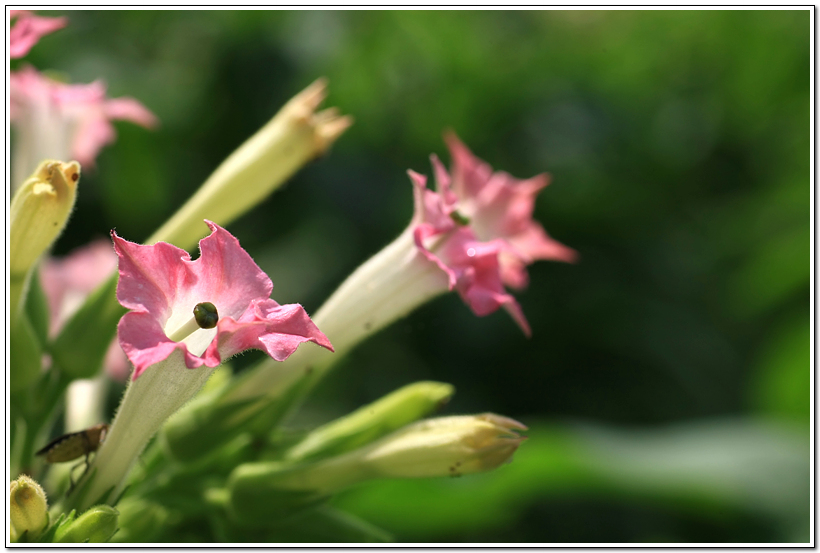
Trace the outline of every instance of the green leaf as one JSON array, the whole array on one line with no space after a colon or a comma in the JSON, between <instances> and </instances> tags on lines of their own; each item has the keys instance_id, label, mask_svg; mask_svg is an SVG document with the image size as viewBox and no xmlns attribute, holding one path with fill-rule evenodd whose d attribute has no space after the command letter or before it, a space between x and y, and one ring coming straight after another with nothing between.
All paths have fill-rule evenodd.
<instances>
[{"instance_id":1,"label":"green leaf","mask_svg":"<svg viewBox=\"0 0 820 553\"><path fill-rule=\"evenodd\" d=\"M26 299L25 312L28 317L35 335L40 344L46 344L47 340L49 327L50 313L47 299L41 284L39 271L35 269L30 280L28 294Z\"/></svg>"},{"instance_id":2,"label":"green leaf","mask_svg":"<svg viewBox=\"0 0 820 553\"><path fill-rule=\"evenodd\" d=\"M115 335L118 321L126 311L116 300L117 275L115 274L101 285L88 297L83 305L65 325L49 349L56 364L67 374L73 378L89 378L97 374L101 369L103 360L109 346Z\"/></svg>"},{"instance_id":3,"label":"green leaf","mask_svg":"<svg viewBox=\"0 0 820 553\"><path fill-rule=\"evenodd\" d=\"M10 391L14 393L28 388L37 380L41 373L42 361L42 350L36 337L36 333L31 323L25 313L21 313L12 327L10 333Z\"/></svg>"},{"instance_id":4,"label":"green leaf","mask_svg":"<svg viewBox=\"0 0 820 553\"><path fill-rule=\"evenodd\" d=\"M755 374L751 386L751 402L759 410L770 414L782 416L804 423L808 428L811 402L810 384L811 366L810 319L809 312L801 310L800 314L775 326L768 335L755 360Z\"/></svg>"}]
</instances>

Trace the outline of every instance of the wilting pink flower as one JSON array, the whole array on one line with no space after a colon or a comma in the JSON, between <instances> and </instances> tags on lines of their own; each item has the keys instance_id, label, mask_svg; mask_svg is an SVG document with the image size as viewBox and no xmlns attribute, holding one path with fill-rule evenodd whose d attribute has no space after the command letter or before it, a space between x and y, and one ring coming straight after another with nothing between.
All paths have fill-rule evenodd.
<instances>
[{"instance_id":1,"label":"wilting pink flower","mask_svg":"<svg viewBox=\"0 0 820 553\"><path fill-rule=\"evenodd\" d=\"M217 366L224 359L248 349L261 349L277 361L282 361L291 355L301 343L310 341L333 351L330 341L312 322L303 308L299 304L280 305L269 298L273 285L267 275L258 267L230 233L212 222L206 221L213 232L200 241L201 256L193 262L187 252L164 242L148 246L131 243L112 233L116 251L119 257L119 280L116 294L120 303L131 311L123 316L118 326L120 344L135 367L135 379L150 366L173 356L179 356L188 368ZM177 342L171 339L179 329L191 321L195 307L205 301L215 305L219 319L214 328L197 328L189 335Z\"/></svg>"},{"instance_id":2,"label":"wilting pink flower","mask_svg":"<svg viewBox=\"0 0 820 553\"><path fill-rule=\"evenodd\" d=\"M41 37L67 25L67 18L63 17L54 18L38 16L27 10L10 10L10 20L16 20L9 30L9 55L12 60L25 56Z\"/></svg>"},{"instance_id":3,"label":"wilting pink flower","mask_svg":"<svg viewBox=\"0 0 820 553\"><path fill-rule=\"evenodd\" d=\"M97 155L103 146L114 141L116 134L111 120L127 120L148 128L156 127L157 119L153 114L135 99L126 97L113 99L106 98L106 86L100 81L84 84L69 85L48 78L32 67L27 66L10 74L10 118L17 132L15 147L15 170L26 177L42 159L76 159L85 168L92 166Z\"/></svg>"},{"instance_id":4,"label":"wilting pink flower","mask_svg":"<svg viewBox=\"0 0 820 553\"><path fill-rule=\"evenodd\" d=\"M458 212L470 220L470 226L482 241L501 239L506 245L498 251L502 279L509 287L524 288L529 280L525 266L537 260L553 260L573 262L577 259L577 252L550 237L539 223L532 219L537 194L549 184L549 175L543 174L524 180L517 179L505 172L493 172L492 167L478 158L453 134L449 133L446 137L452 160L451 178L437 159L433 159L439 190L453 202L457 202Z\"/></svg>"},{"instance_id":5,"label":"wilting pink flower","mask_svg":"<svg viewBox=\"0 0 820 553\"><path fill-rule=\"evenodd\" d=\"M502 307L510 314L526 334L530 336L530 328L517 301L505 291L501 278L499 256L506 246L500 239L482 243L456 210L457 202L444 183L439 179L440 191L436 192L427 188L426 177L412 171L408 171L414 186L415 211L411 226L415 243L422 255L435 264L448 276L450 290L456 289L477 316L485 316Z\"/></svg>"},{"instance_id":6,"label":"wilting pink flower","mask_svg":"<svg viewBox=\"0 0 820 553\"><path fill-rule=\"evenodd\" d=\"M93 290L110 276L117 266L117 257L110 242L102 238L74 251L64 258L46 257L40 267L40 279L49 307L50 314L49 333L51 337L56 336L68 318L72 316ZM130 368L128 361L115 339L108 350L104 363L107 374L118 380L124 380L128 375Z\"/></svg>"},{"instance_id":7,"label":"wilting pink flower","mask_svg":"<svg viewBox=\"0 0 820 553\"><path fill-rule=\"evenodd\" d=\"M508 311L526 334L530 334L529 326L516 300L504 290L504 284L518 288L525 287L528 279L525 267L537 259L576 260L576 252L549 237L541 225L532 219L536 194L548 184L547 175L541 175L525 180L519 180L503 172L493 172L490 166L476 157L455 135L449 134L447 140L453 160L452 178L435 155L431 156L437 186L435 192L427 188L425 176L409 171L414 187L415 212L412 224L415 242L424 256L438 265L448 276L451 289L455 289L478 316L486 315L501 307Z\"/></svg>"}]
</instances>

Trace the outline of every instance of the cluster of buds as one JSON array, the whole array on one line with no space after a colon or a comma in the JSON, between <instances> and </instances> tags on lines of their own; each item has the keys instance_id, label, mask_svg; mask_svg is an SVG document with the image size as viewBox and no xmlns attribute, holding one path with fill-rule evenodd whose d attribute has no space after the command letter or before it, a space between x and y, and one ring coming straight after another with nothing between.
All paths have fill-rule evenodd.
<instances>
[{"instance_id":1,"label":"cluster of buds","mask_svg":"<svg viewBox=\"0 0 820 553\"><path fill-rule=\"evenodd\" d=\"M185 480L210 469L203 508L214 508L238 525L261 526L272 516L315 509L334 493L368 479L458 476L491 470L509 461L523 439L524 424L495 414L427 418L455 392L448 383L414 383L284 445L276 440L276 428L339 359L368 337L437 296L455 290L478 317L505 309L528 337L532 331L520 306L508 289L527 285L526 266L538 259L574 261L576 253L553 239L532 218L536 196L549 182L545 174L521 181L482 162L453 134L446 135L452 161L450 172L432 155L436 189L428 189L425 176L409 171L414 210L408 229L349 276L312 318L300 304L281 305L271 298L273 283L224 227L263 200L306 163L324 153L353 122L333 108L316 111L328 92L321 78L289 101L282 110L221 164L190 199L141 246L111 232L112 243L93 255L87 250L78 270L72 260L46 260L39 274L35 269L69 220L82 166L89 167L100 148L115 138L111 119L125 119L153 129L157 119L133 98L108 99L101 83L77 86L53 82L28 66L12 74L12 119L16 128L15 171L34 171L17 189L11 204L12 368L13 411L18 418L12 440L23 444L12 465L18 473L33 467L33 443L48 434L61 393L67 397L65 418L85 469L55 512L64 513L50 525L43 488L24 475L11 484L12 540L59 542L108 541L125 520L125 538L140 538L140 510L161 526L173 518L161 499L177 495L175 475ZM91 443L79 428L104 415L103 359L108 366L132 366L127 387L110 428ZM13 50L24 54L41 35L65 25L65 20L43 21L29 12L17 12ZM207 381L226 360L248 349L262 350L268 358L234 379L226 371L217 383ZM167 470L164 478L128 480L146 446L144 471ZM94 276L71 282L70 275L93 267ZM130 484L122 518L114 507ZM195 260L188 253L198 242L200 254ZM124 377L125 368L108 371ZM45 136L53 127L66 131Z\"/></svg>"}]
</instances>

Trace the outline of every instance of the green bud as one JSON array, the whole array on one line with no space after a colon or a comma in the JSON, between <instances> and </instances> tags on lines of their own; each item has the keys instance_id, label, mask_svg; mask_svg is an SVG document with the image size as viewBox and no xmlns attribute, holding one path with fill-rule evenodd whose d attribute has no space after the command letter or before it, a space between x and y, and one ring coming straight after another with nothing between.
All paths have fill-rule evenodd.
<instances>
[{"instance_id":1,"label":"green bud","mask_svg":"<svg viewBox=\"0 0 820 553\"><path fill-rule=\"evenodd\" d=\"M17 480L10 482L10 505L9 512L12 542L22 538L24 533L27 532L26 539L30 541L36 538L48 526L48 507L45 493L38 483L26 475L22 475Z\"/></svg>"},{"instance_id":2,"label":"green bud","mask_svg":"<svg viewBox=\"0 0 820 553\"><path fill-rule=\"evenodd\" d=\"M456 389L451 385L435 382L418 382L399 389L368 405L364 406L350 414L322 426L311 432L300 442L286 452L285 459L289 461L301 461L336 455L358 448L429 414L448 401Z\"/></svg>"},{"instance_id":3,"label":"green bud","mask_svg":"<svg viewBox=\"0 0 820 553\"><path fill-rule=\"evenodd\" d=\"M333 108L315 112L326 95L326 81L318 80L292 99L261 129L244 143L223 162L192 197L156 232L147 241L148 245L162 240L186 249L193 248L201 237L202 219L209 219L224 227L259 203L306 163L323 154L352 123L352 117L339 115Z\"/></svg>"},{"instance_id":4,"label":"green bud","mask_svg":"<svg viewBox=\"0 0 820 553\"><path fill-rule=\"evenodd\" d=\"M119 513L118 524L120 529L113 537L111 541L115 543L152 543L164 528L170 516L169 511L159 504L141 499L128 497L119 502L117 506Z\"/></svg>"},{"instance_id":5,"label":"green bud","mask_svg":"<svg viewBox=\"0 0 820 553\"><path fill-rule=\"evenodd\" d=\"M247 463L235 468L228 481L229 511L239 521L246 524L263 524L267 520L312 506L346 487L367 480L379 478L412 478L458 476L491 470L508 461L524 439L515 432L526 429L524 425L508 418L492 414L445 417L417 422L366 446L337 457L293 466L275 462Z\"/></svg>"},{"instance_id":6,"label":"green bud","mask_svg":"<svg viewBox=\"0 0 820 553\"><path fill-rule=\"evenodd\" d=\"M63 525L57 531L54 538L54 543L106 543L117 530L119 512L108 505L97 505L89 509L73 521Z\"/></svg>"},{"instance_id":7,"label":"green bud","mask_svg":"<svg viewBox=\"0 0 820 553\"><path fill-rule=\"evenodd\" d=\"M56 160L43 161L29 179L25 181L13 197L10 208L9 263L12 320L17 316L22 306L31 272L37 260L51 245L61 233L73 208L76 196L77 183L80 175L80 165L76 162L63 163Z\"/></svg>"}]
</instances>

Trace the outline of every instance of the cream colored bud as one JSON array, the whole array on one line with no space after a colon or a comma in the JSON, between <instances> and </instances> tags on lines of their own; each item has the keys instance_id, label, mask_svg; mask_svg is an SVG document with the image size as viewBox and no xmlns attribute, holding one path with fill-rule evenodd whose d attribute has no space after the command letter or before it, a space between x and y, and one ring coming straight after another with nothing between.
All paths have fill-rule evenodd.
<instances>
[{"instance_id":1,"label":"cream colored bud","mask_svg":"<svg viewBox=\"0 0 820 553\"><path fill-rule=\"evenodd\" d=\"M512 419L492 414L473 416L455 416L424 420L409 426L372 445L362 456L362 462L381 476L399 478L430 477L447 475L455 476L491 470L511 460L513 454L525 438L518 435L516 430L526 430L526 426Z\"/></svg>"},{"instance_id":2,"label":"cream colored bud","mask_svg":"<svg viewBox=\"0 0 820 553\"><path fill-rule=\"evenodd\" d=\"M315 111L326 96L327 82L323 79L319 79L293 98L263 127L229 156L211 175L195 194L156 232L147 240L148 245L162 240L186 249L193 248L204 233L203 218L225 226L260 202L283 183L307 162L323 154L330 146L353 122L352 117L340 115L334 107L319 112Z\"/></svg>"},{"instance_id":3,"label":"cream colored bud","mask_svg":"<svg viewBox=\"0 0 820 553\"><path fill-rule=\"evenodd\" d=\"M363 481L380 478L413 478L457 476L491 470L511 460L513 454L524 439L515 431L526 430L525 426L512 419L492 414L473 416L455 416L430 419L412 424L367 446L336 457L312 463L293 465L277 462L246 463L239 466L233 471L228 484L230 510L237 519L258 520L270 515L273 508L297 510L316 503L347 487Z\"/></svg>"},{"instance_id":4,"label":"cream colored bud","mask_svg":"<svg viewBox=\"0 0 820 553\"><path fill-rule=\"evenodd\" d=\"M12 315L16 316L25 293L30 271L38 259L51 245L61 233L74 206L80 173L80 165L75 161L65 163L58 161L51 160L42 162L32 176L24 182L14 195L10 207L9 270L10 274Z\"/></svg>"},{"instance_id":5,"label":"cream colored bud","mask_svg":"<svg viewBox=\"0 0 820 553\"><path fill-rule=\"evenodd\" d=\"M48 523L47 501L45 493L38 483L26 475L22 475L17 480L10 482L10 503L9 514L11 525L11 534L13 541L22 537L24 532L28 532L26 539L31 540L40 534L46 527Z\"/></svg>"}]
</instances>

